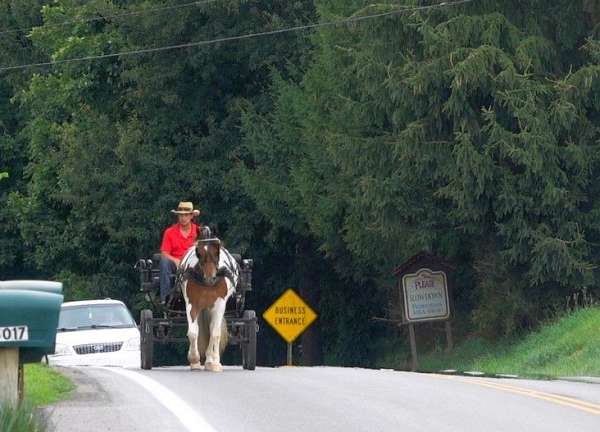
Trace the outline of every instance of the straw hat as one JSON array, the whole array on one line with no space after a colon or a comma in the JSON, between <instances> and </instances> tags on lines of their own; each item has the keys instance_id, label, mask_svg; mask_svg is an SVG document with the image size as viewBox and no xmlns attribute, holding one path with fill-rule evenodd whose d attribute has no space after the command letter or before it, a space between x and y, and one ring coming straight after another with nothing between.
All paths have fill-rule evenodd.
<instances>
[{"instance_id":1,"label":"straw hat","mask_svg":"<svg viewBox=\"0 0 600 432\"><path fill-rule=\"evenodd\" d=\"M198 216L200 214L200 210L198 209L194 209L193 203L192 202L188 202L182 201L181 203L180 201L176 210L171 210L172 213L177 214L194 214L194 216Z\"/></svg>"}]
</instances>

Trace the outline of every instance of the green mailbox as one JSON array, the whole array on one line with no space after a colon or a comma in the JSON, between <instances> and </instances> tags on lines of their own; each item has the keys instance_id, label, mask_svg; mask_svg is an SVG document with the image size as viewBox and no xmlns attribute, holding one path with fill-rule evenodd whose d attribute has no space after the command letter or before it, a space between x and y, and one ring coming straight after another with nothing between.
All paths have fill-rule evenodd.
<instances>
[{"instance_id":1,"label":"green mailbox","mask_svg":"<svg viewBox=\"0 0 600 432\"><path fill-rule=\"evenodd\" d=\"M27 280L21 281L8 281L0 282L0 348L19 348L19 363L36 362L40 361L45 354L50 354L54 352L60 308L63 302L62 283L58 282Z\"/></svg>"}]
</instances>

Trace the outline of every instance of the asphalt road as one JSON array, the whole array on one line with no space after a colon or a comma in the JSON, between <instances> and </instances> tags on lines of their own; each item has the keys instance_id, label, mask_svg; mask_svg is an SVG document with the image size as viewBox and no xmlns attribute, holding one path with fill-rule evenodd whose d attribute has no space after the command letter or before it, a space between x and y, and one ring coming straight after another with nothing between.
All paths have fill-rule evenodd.
<instances>
[{"instance_id":1,"label":"asphalt road","mask_svg":"<svg viewBox=\"0 0 600 432\"><path fill-rule=\"evenodd\" d=\"M183 431L237 431L277 432L286 431L345 431L433 431L437 432L496 431L586 431L600 431L600 385L559 381L539 381L477 378L409 373L384 370L320 367L260 368L252 372L229 366L221 374L178 368L157 368L150 371L94 368L68 369L68 373L79 386L74 399L51 407L51 418L57 432L100 431Z\"/></svg>"}]
</instances>

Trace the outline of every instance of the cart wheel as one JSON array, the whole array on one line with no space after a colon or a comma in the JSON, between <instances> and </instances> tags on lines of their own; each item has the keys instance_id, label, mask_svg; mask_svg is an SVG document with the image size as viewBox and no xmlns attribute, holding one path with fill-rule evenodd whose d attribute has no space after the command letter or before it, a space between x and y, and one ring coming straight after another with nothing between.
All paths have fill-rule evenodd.
<instances>
[{"instance_id":1,"label":"cart wheel","mask_svg":"<svg viewBox=\"0 0 600 432\"><path fill-rule=\"evenodd\" d=\"M153 316L152 311L148 309L141 310L140 325L141 341L140 345L141 357L141 368L147 370L152 369L153 357L153 326L152 322Z\"/></svg>"},{"instance_id":2,"label":"cart wheel","mask_svg":"<svg viewBox=\"0 0 600 432\"><path fill-rule=\"evenodd\" d=\"M244 327L244 336L247 341L242 343L242 354L243 368L249 370L255 370L256 364L256 352L257 334L258 328L255 311L250 310L248 311L244 311L243 318L249 320Z\"/></svg>"},{"instance_id":3,"label":"cart wheel","mask_svg":"<svg viewBox=\"0 0 600 432\"><path fill-rule=\"evenodd\" d=\"M247 322L241 330L242 342L240 343L242 362L243 369L247 369L247 363L248 341L248 324ZM255 317L255 311L247 310L248 311L243 311L242 318L245 319L251 319Z\"/></svg>"}]
</instances>

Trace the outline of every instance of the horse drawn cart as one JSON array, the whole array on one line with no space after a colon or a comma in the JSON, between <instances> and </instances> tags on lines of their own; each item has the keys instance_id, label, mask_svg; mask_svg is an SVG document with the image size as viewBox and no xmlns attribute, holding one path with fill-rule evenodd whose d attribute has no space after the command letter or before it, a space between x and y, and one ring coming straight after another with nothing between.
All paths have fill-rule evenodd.
<instances>
[{"instance_id":1,"label":"horse drawn cart","mask_svg":"<svg viewBox=\"0 0 600 432\"><path fill-rule=\"evenodd\" d=\"M141 311L140 322L141 341L140 345L141 355L141 368L146 369L152 369L153 363L154 343L162 344L187 342L188 338L177 334L175 328L188 327L188 321L186 315L186 308L179 277L175 277L174 284L174 292L165 304L159 304L156 294L159 289L160 269L159 271L160 254L154 254L152 259L139 259L135 266L140 276L140 290L146 294L146 298L152 305L152 309L145 309ZM240 347L243 369L254 370L256 365L256 349L258 326L255 310L245 310L245 297L247 292L252 290L252 273L253 259L242 259L240 255L231 254L237 262L240 269L238 282L234 292L227 301L224 318L227 326L228 340L228 345L236 345Z\"/></svg>"}]
</instances>

